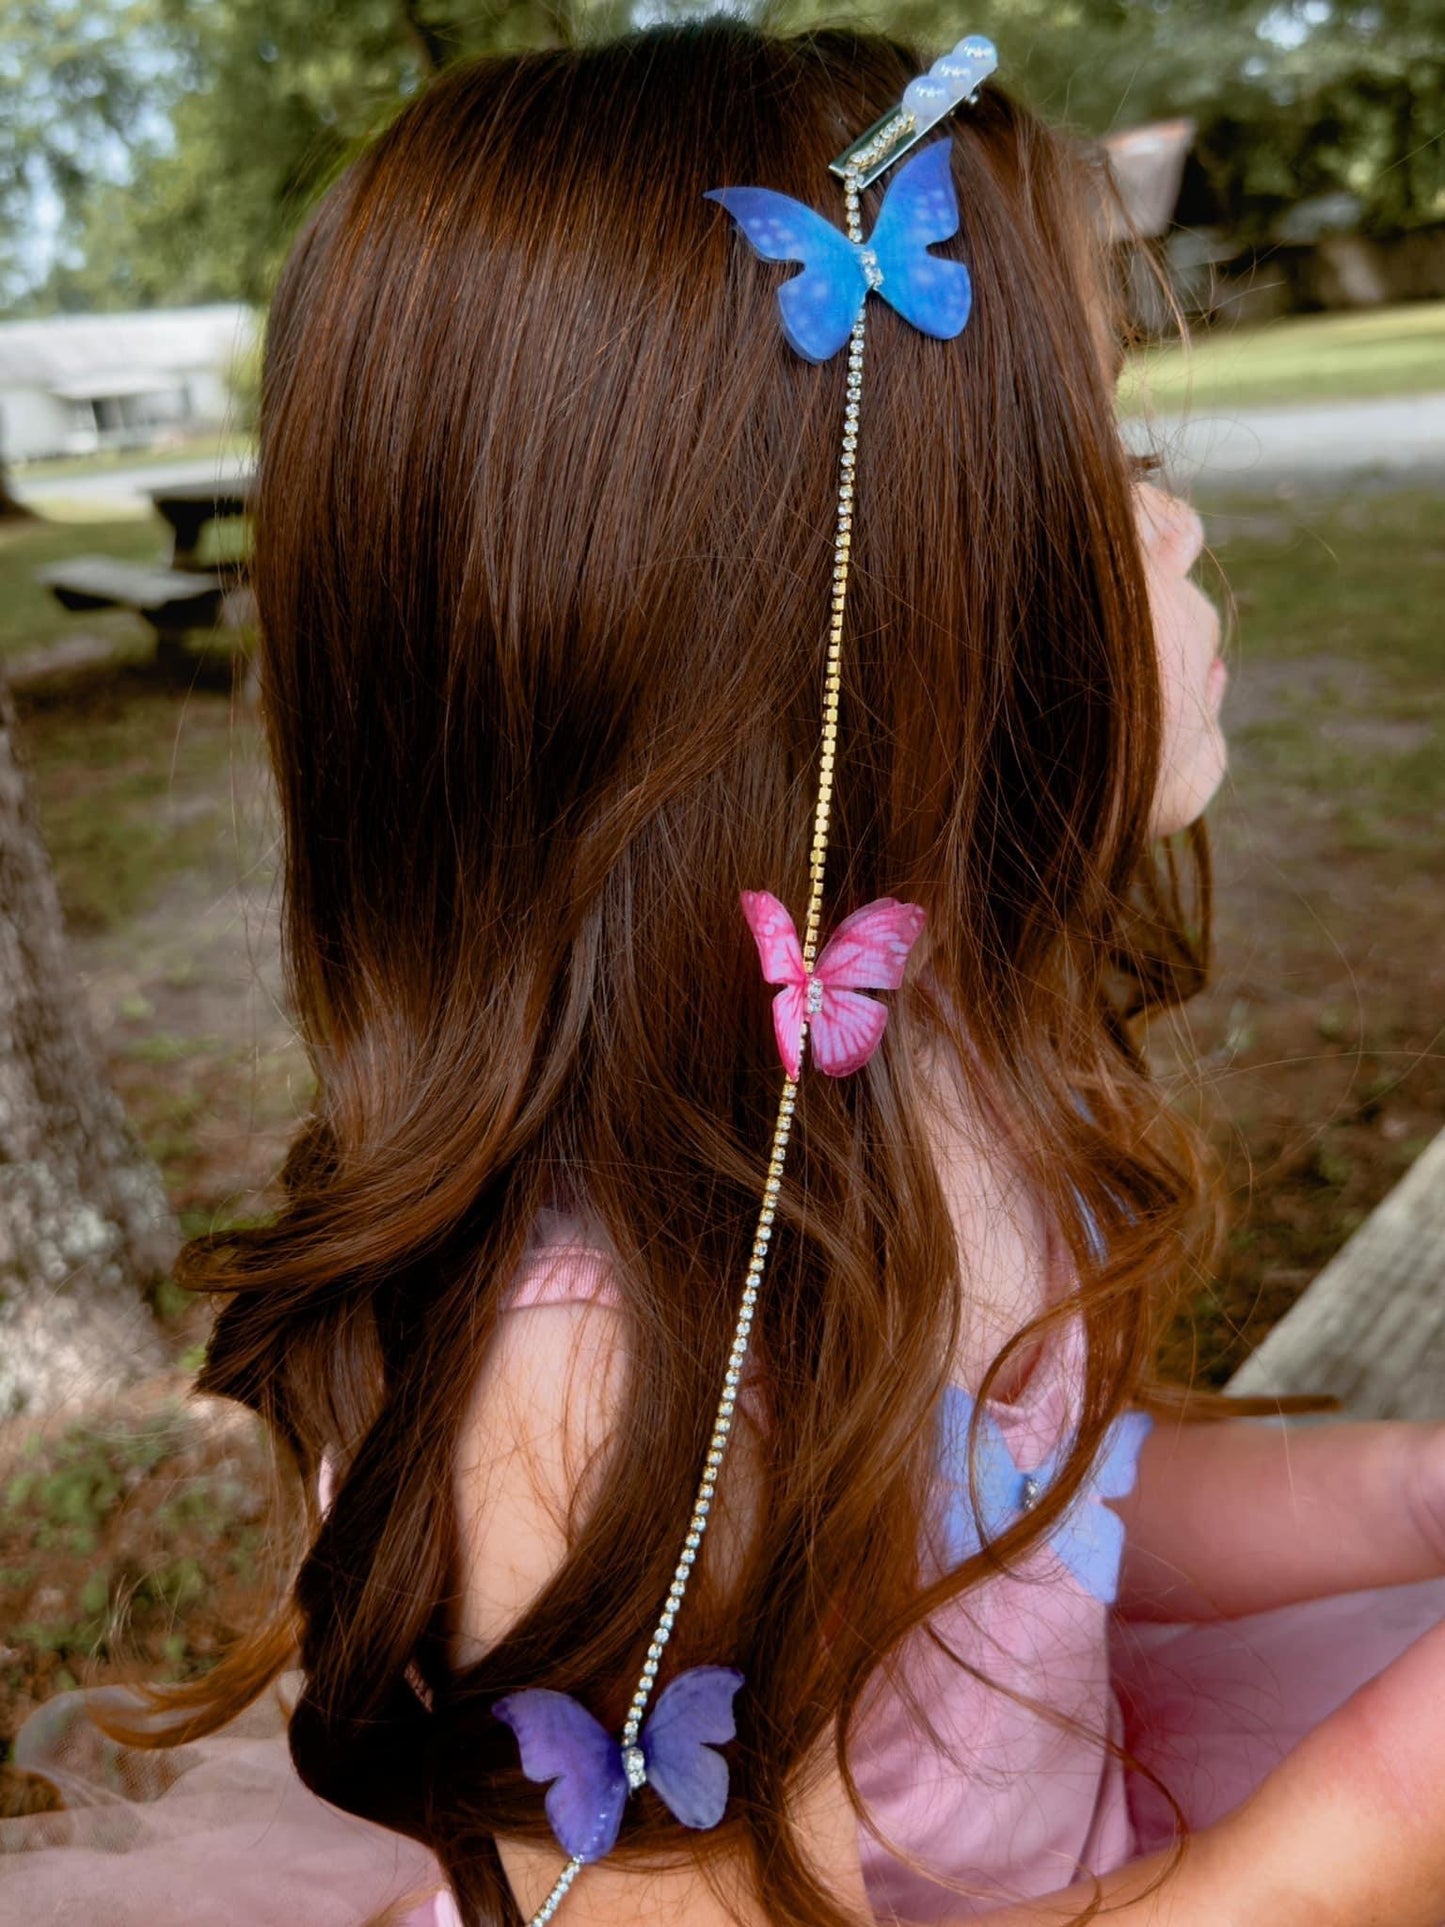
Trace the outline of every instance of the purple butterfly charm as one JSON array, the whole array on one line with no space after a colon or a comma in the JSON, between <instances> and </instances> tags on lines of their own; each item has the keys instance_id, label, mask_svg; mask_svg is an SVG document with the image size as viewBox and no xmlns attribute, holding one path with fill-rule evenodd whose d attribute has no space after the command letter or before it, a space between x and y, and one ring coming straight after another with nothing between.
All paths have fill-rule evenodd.
<instances>
[{"instance_id":1,"label":"purple butterfly charm","mask_svg":"<svg viewBox=\"0 0 1445 1927\"><path fill-rule=\"evenodd\" d=\"M941 1466L950 1489L945 1520L945 1545L949 1564L957 1566L1035 1507L1061 1470L1068 1447L1062 1446L1031 1471L1019 1468L995 1419L987 1410L980 1421L975 1466L979 1503L978 1514L970 1502L967 1447L973 1400L961 1386L949 1387L942 1412ZM1140 1449L1153 1423L1148 1414L1127 1410L1109 1426L1092 1470L1067 1512L1055 1523L1047 1543L1082 1588L1106 1605L1115 1602L1125 1535L1123 1520L1102 1501L1125 1497L1134 1485Z\"/></svg>"},{"instance_id":2,"label":"purple butterfly charm","mask_svg":"<svg viewBox=\"0 0 1445 1927\"><path fill-rule=\"evenodd\" d=\"M950 340L964 329L971 307L971 280L965 264L931 255L929 245L951 239L959 229L959 214L950 167L950 143L945 140L923 149L898 169L886 193L868 243L855 243L814 209L777 191L754 187L713 189L704 196L724 206L763 260L802 262L804 271L785 281L778 290L784 333L792 348L811 362L828 360L844 345L870 290L876 291L906 320L927 335Z\"/></svg>"},{"instance_id":3,"label":"purple butterfly charm","mask_svg":"<svg viewBox=\"0 0 1445 1927\"><path fill-rule=\"evenodd\" d=\"M584 1863L603 1858L615 1845L628 1792L647 1781L682 1825L703 1830L719 1824L727 1804L729 1775L727 1764L713 1748L735 1737L733 1698L743 1683L743 1673L728 1667L702 1666L685 1671L662 1690L630 1756L576 1699L549 1689L529 1689L508 1695L494 1703L493 1712L517 1735L523 1772L536 1783L551 1782L544 1807L562 1850Z\"/></svg>"}]
</instances>

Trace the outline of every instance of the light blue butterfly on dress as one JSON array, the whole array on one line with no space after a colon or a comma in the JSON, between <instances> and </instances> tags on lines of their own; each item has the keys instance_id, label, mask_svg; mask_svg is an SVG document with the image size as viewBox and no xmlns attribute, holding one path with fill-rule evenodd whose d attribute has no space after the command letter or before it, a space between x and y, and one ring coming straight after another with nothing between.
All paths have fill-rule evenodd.
<instances>
[{"instance_id":1,"label":"light blue butterfly on dress","mask_svg":"<svg viewBox=\"0 0 1445 1927\"><path fill-rule=\"evenodd\" d=\"M868 242L856 243L811 207L777 191L755 187L714 189L705 195L725 207L763 260L801 262L804 269L777 289L784 333L792 348L811 362L827 361L844 345L871 288L913 326L935 338L950 339L962 332L971 309L971 279L965 264L931 255L929 245L953 238L960 225L950 166L951 144L945 140L923 149L898 169L888 188Z\"/></svg>"},{"instance_id":2,"label":"light blue butterfly on dress","mask_svg":"<svg viewBox=\"0 0 1445 1927\"><path fill-rule=\"evenodd\" d=\"M975 1461L980 1517L975 1512L968 1486L968 1435L975 1402L964 1388L952 1385L946 1393L941 1414L940 1464L947 1487L944 1521L944 1550L949 1566L956 1566L1001 1534L1039 1503L1061 1468L1068 1451L1068 1441L1029 1471L1018 1466L995 1418L985 1410L979 1425ZM1107 1605L1116 1601L1125 1534L1123 1520L1102 1501L1124 1497L1134 1486L1140 1449L1154 1421L1145 1412L1127 1411L1109 1426L1093 1469L1067 1512L1055 1525L1046 1543L1085 1590Z\"/></svg>"}]
</instances>

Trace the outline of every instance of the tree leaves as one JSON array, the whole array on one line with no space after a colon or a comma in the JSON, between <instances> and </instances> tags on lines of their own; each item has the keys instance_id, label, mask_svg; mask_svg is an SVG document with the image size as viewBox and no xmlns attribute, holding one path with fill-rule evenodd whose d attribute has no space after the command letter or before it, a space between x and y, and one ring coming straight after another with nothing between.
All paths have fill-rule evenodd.
<instances>
[{"instance_id":1,"label":"tree leaves","mask_svg":"<svg viewBox=\"0 0 1445 1927\"><path fill-rule=\"evenodd\" d=\"M490 0L480 7L435 0L10 0L0 19L0 264L0 307L12 312L243 298L264 302L288 242L310 205L350 155L441 67L473 54L602 37L626 27L635 9L624 0ZM1027 0L994 0L988 22L1006 83L1048 114L1095 133L1160 116L1187 113L1199 123L1198 150L1223 222L1242 239L1264 239L1282 209L1303 196L1350 189L1376 226L1399 227L1445 214L1445 65L1435 0ZM941 48L978 21L960 0L863 0L848 17ZM754 10L776 29L806 29L840 18L831 0L759 0ZM52 266L30 236L45 211L60 230L60 260ZM646 18L679 18L706 10L706 0L647 0Z\"/></svg>"}]
</instances>

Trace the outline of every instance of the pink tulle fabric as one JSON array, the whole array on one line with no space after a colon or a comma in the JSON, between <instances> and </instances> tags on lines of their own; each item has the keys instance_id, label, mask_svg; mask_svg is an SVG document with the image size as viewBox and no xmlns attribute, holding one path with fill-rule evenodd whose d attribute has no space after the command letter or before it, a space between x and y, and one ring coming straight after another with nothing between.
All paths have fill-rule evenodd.
<instances>
[{"instance_id":1,"label":"pink tulle fabric","mask_svg":"<svg viewBox=\"0 0 1445 1927\"><path fill-rule=\"evenodd\" d=\"M851 1759L868 1814L858 1838L870 1900L880 1921L956 1921L1114 1867L1172 1837L1173 1815L1150 1783L1112 1758L1104 1738L1122 1742L1165 1781L1195 1827L1229 1812L1305 1733L1445 1613L1445 1581L1338 1597L1244 1619L1193 1627L1129 1623L1081 1589L1046 1548L937 1615L931 1630L984 1679L953 1663L927 1635L915 1635L866 1696ZM436 1860L415 1842L336 1810L304 1789L288 1759L284 1720L298 1681L291 1676L218 1736L173 1752L137 1754L104 1740L86 1717L86 1693L61 1694L30 1717L17 1740L15 1763L51 1781L68 1810L0 1822L0 1920L107 1927L310 1926L462 1927ZM991 1409L1018 1463L1038 1462L1068 1425L1084 1359L1078 1327L1067 1325L1037 1357L1023 1388ZM613 1297L604 1256L572 1220L546 1213L511 1300L515 1308Z\"/></svg>"},{"instance_id":2,"label":"pink tulle fabric","mask_svg":"<svg viewBox=\"0 0 1445 1927\"><path fill-rule=\"evenodd\" d=\"M286 1745L286 1720L301 1683L299 1674L288 1674L225 1729L205 1740L158 1752L116 1746L89 1719L86 1706L102 1693L123 1704L131 1697L119 1688L61 1693L32 1714L16 1739L14 1763L50 1783L66 1801L66 1810L0 1820L0 1921L28 1927L183 1927L358 1927L396 1906L389 1927L440 1927L456 1918L437 1861L421 1844L340 1811L313 1795L294 1772Z\"/></svg>"}]
</instances>

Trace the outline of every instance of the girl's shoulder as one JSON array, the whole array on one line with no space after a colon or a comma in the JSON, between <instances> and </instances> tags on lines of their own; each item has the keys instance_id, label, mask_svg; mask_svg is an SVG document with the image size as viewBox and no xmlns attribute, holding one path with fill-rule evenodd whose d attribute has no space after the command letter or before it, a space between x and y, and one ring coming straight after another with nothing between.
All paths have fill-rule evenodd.
<instances>
[{"instance_id":1,"label":"girl's shoulder","mask_svg":"<svg viewBox=\"0 0 1445 1927\"><path fill-rule=\"evenodd\" d=\"M479 1657L521 1618L562 1566L593 1508L622 1437L639 1423L629 1397L637 1334L617 1282L616 1256L591 1224L560 1211L542 1211L503 1300L504 1315L475 1384L460 1434L453 1473L461 1584L451 1638L453 1664L459 1668ZM729 1452L734 1475L713 1510L708 1537L721 1584L738 1568L756 1520L755 1497L761 1486L751 1385L745 1379Z\"/></svg>"},{"instance_id":2,"label":"girl's shoulder","mask_svg":"<svg viewBox=\"0 0 1445 1927\"><path fill-rule=\"evenodd\" d=\"M577 1524L589 1511L623 1417L629 1370L629 1329L610 1256L577 1222L544 1212L502 1300L504 1314L474 1385L460 1430L452 1475L462 1583L452 1638L454 1665L464 1666L484 1651L524 1614L564 1562Z\"/></svg>"}]
</instances>

